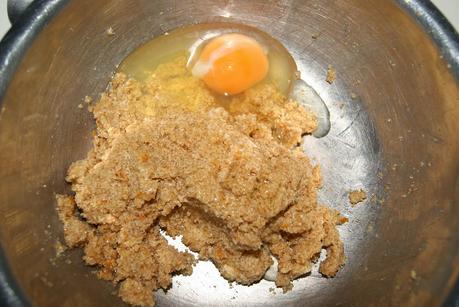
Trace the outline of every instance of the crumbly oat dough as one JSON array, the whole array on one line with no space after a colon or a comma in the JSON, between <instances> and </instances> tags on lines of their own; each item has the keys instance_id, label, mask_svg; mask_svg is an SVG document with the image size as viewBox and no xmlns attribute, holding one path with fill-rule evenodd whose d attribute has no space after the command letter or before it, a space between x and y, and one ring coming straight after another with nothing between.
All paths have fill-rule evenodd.
<instances>
[{"instance_id":1,"label":"crumbly oat dough","mask_svg":"<svg viewBox=\"0 0 459 307\"><path fill-rule=\"evenodd\" d=\"M329 65L327 70L326 81L327 82L330 84L331 84L335 81L336 77L336 72L333 66L331 65Z\"/></svg>"},{"instance_id":2,"label":"crumbly oat dough","mask_svg":"<svg viewBox=\"0 0 459 307\"><path fill-rule=\"evenodd\" d=\"M321 186L320 172L297 146L303 133L312 133L316 126L315 117L277 92L273 85L263 84L233 98L226 110L217 104L214 97L199 80L192 78L185 68L184 59L180 59L160 66L147 81L140 83L121 74L115 76L110 88L92 110L98 124L93 147L86 159L72 163L66 180L72 184L74 196L58 196L58 213L64 227L64 235L68 247L83 247L85 263L97 266L99 278L119 283L119 295L127 303L143 306L154 306L153 290L170 287L173 274L190 274L195 260L190 253L179 252L169 245L159 232L163 228L170 236L183 235L183 242L202 259L211 260L226 279L248 285L261 279L272 263L271 254L278 259L279 267L276 285L288 291L292 286L292 280L310 271L322 249L327 249L327 258L320 264L320 272L326 276L334 276L344 262L343 246L336 228L343 221L338 212L317 204L316 190Z\"/></svg>"},{"instance_id":3,"label":"crumbly oat dough","mask_svg":"<svg viewBox=\"0 0 459 307\"><path fill-rule=\"evenodd\" d=\"M367 197L367 195L365 191L361 189L360 190L356 190L352 191L349 192L349 200L352 205L355 205L359 203L364 201Z\"/></svg>"}]
</instances>

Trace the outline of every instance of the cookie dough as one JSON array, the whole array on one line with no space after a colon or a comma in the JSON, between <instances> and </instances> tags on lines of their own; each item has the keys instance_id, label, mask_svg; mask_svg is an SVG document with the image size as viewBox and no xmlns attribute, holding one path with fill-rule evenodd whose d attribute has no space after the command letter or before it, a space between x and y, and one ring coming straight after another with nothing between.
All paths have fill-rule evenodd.
<instances>
[{"instance_id":1,"label":"cookie dough","mask_svg":"<svg viewBox=\"0 0 459 307\"><path fill-rule=\"evenodd\" d=\"M220 101L202 83L187 72L182 57L159 67L146 82L139 82L121 74L116 75L107 91L92 109L97 125L92 148L86 158L71 165L67 178L75 195L57 195L58 213L63 225L66 245L83 248L85 262L96 267L98 277L119 284L119 296L127 303L144 306L154 306L154 290L170 287L173 274L191 274L195 261L211 260L226 279L248 285L260 280L276 259L278 270L275 283L286 291L292 288L292 280L310 271L323 249L327 251L326 259L319 265L322 275L333 277L344 263L344 248L336 227L344 221L338 212L317 203L317 191L321 185L320 171L299 148L302 135L314 131L318 123L314 116L278 92L272 84L261 84L229 101ZM179 252L166 242L159 230L173 236L183 235L183 243L199 255L199 260L186 252Z\"/></svg>"}]
</instances>

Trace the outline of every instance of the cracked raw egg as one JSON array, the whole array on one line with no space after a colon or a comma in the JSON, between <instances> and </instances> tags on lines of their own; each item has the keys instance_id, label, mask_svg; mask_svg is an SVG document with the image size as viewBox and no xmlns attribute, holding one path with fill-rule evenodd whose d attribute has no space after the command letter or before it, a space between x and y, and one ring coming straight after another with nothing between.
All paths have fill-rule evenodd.
<instances>
[{"instance_id":1,"label":"cracked raw egg","mask_svg":"<svg viewBox=\"0 0 459 307\"><path fill-rule=\"evenodd\" d=\"M168 32L151 40L128 55L119 66L118 70L139 81L146 80L159 65L169 62L181 56L188 58L186 66L191 76L201 79L214 95L216 103L225 108L227 101L225 96L240 94L261 82L269 82L275 85L280 92L289 98L296 101L316 114L319 126L313 135L317 137L325 136L330 128L330 119L328 109L318 94L304 81L299 78L300 74L292 56L280 42L264 32L252 27L239 24L227 23L211 23L188 26Z\"/></svg>"},{"instance_id":2,"label":"cracked raw egg","mask_svg":"<svg viewBox=\"0 0 459 307\"><path fill-rule=\"evenodd\" d=\"M192 68L192 74L197 77L201 78L207 85L210 88L219 94L230 95L238 94L250 88L264 79L267 75L269 68L269 63L266 50L254 39L248 36L236 33L222 35L214 38L203 47L196 62Z\"/></svg>"}]
</instances>

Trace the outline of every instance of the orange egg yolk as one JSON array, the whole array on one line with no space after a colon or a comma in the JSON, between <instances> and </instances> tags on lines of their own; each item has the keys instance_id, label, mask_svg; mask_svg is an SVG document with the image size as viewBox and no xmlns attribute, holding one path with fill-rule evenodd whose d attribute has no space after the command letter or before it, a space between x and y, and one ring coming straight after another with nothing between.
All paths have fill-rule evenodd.
<instances>
[{"instance_id":1,"label":"orange egg yolk","mask_svg":"<svg viewBox=\"0 0 459 307\"><path fill-rule=\"evenodd\" d=\"M207 86L218 93L228 95L232 95L240 93L250 88L265 78L268 72L269 64L266 52L260 44L253 38L240 34L232 33L234 34L224 34L213 39L204 47L192 69L192 73L203 80Z\"/></svg>"}]
</instances>

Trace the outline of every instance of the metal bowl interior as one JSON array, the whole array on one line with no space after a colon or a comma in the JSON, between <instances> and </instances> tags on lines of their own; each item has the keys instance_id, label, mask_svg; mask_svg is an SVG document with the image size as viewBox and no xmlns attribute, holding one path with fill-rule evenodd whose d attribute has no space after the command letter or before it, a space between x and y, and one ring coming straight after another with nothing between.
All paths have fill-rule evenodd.
<instances>
[{"instance_id":1,"label":"metal bowl interior","mask_svg":"<svg viewBox=\"0 0 459 307\"><path fill-rule=\"evenodd\" d=\"M28 300L39 306L115 306L124 304L113 294L113 285L96 279L91 268L82 264L80 250L67 251L65 256L56 258L55 243L62 238L62 230L55 211L54 194L70 191L63 179L69 164L85 156L90 147L94 121L91 114L77 107L86 95L97 97L105 88L118 64L133 50L153 37L175 28L201 22L235 22L253 26L268 33L285 45L295 59L303 77L323 98L331 112L332 128L328 136L321 139L306 137L304 149L322 165L325 185L320 194L321 202L340 210L351 220L340 229L346 248L347 264L335 279L325 279L314 273L295 282L294 290L285 294L269 291L273 284L264 281L249 287L228 284L210 263L199 263L191 277L176 277L170 291L156 293L160 306L231 306L378 305L431 306L440 305L454 284L459 271L459 140L459 85L434 43L418 24L394 2L374 0L244 1L148 1L73 0L68 2L38 35L22 59L3 97L0 120L0 210L3 218L0 228L1 244L13 274ZM367 203L352 208L348 203L347 192L357 188L365 188L370 197ZM328 65L333 65L339 75L331 86L324 80ZM114 28L115 36L105 35L108 27Z\"/></svg>"}]
</instances>

